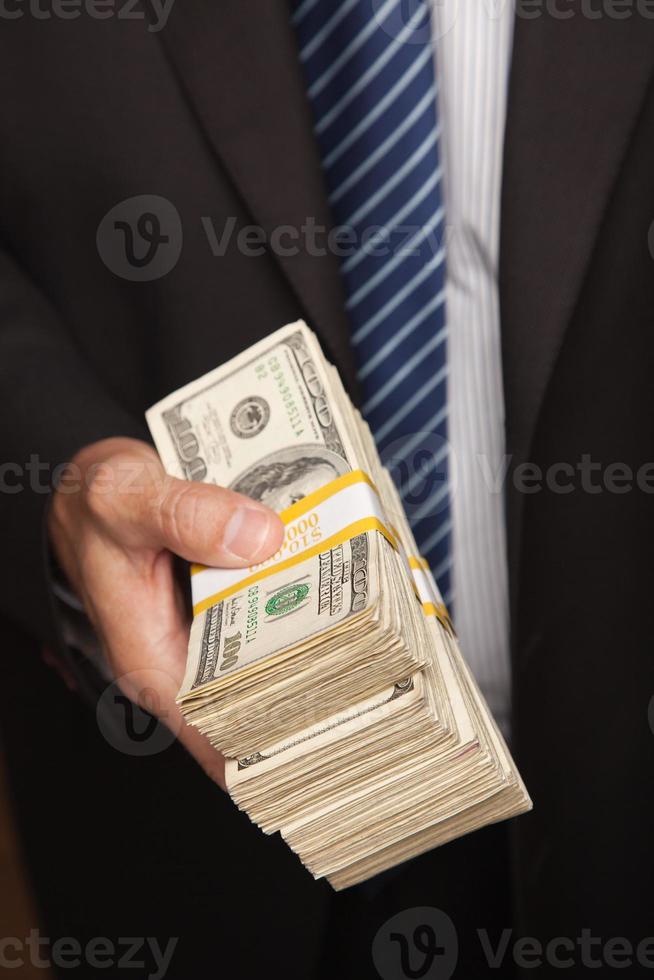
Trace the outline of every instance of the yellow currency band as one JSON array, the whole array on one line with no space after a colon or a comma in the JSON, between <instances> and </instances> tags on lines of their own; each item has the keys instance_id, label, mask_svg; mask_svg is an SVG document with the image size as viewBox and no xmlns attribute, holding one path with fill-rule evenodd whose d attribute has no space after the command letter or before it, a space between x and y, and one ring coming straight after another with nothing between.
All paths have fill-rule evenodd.
<instances>
[{"instance_id":1,"label":"yellow currency band","mask_svg":"<svg viewBox=\"0 0 654 980\"><path fill-rule=\"evenodd\" d=\"M368 531L377 531L389 542L394 549L398 551L398 541L390 529L376 517L370 516L351 523L333 535L310 548L279 562L271 564L241 579L229 587L206 598L194 605L193 611L196 616L212 606L259 581L296 565L327 550ZM342 476L310 494L280 513L281 520L286 526L316 506L345 488L357 483L366 483L378 494L376 487L367 474L360 470L356 470ZM191 574L195 575L205 570L208 566L200 565L192 565Z\"/></svg>"},{"instance_id":2,"label":"yellow currency band","mask_svg":"<svg viewBox=\"0 0 654 980\"><path fill-rule=\"evenodd\" d=\"M272 563L251 573L228 587L207 597L194 605L193 612L197 615L241 590L278 572L292 567L314 556L368 531L378 531L397 552L403 552L399 534L393 524L387 526L375 516L369 516L349 524L331 536L308 549L277 563ZM303 498L279 513L281 521L287 526L323 502L348 487L360 483L365 483L380 497L374 483L364 471L356 470L345 474ZM426 616L435 616L445 628L452 630L451 620L444 603L422 602L416 582L411 575L411 584ZM426 560L419 556L408 555L405 559L410 569L429 572L429 566ZM197 575L209 567L195 563L191 568L191 575Z\"/></svg>"},{"instance_id":3,"label":"yellow currency band","mask_svg":"<svg viewBox=\"0 0 654 980\"><path fill-rule=\"evenodd\" d=\"M285 525L302 516L319 504L333 496L341 490L358 483L366 483L379 496L377 488L368 475L363 470L353 470L339 477L303 498L279 513L279 517ZM204 571L208 566L201 564L192 564L191 569L191 575Z\"/></svg>"},{"instance_id":4,"label":"yellow currency band","mask_svg":"<svg viewBox=\"0 0 654 980\"><path fill-rule=\"evenodd\" d=\"M448 631L453 633L453 626L447 608L444 603L435 603L427 601L421 603L425 616L435 616ZM408 558L409 567L414 570L430 572L429 565L427 561L423 557L410 555Z\"/></svg>"}]
</instances>

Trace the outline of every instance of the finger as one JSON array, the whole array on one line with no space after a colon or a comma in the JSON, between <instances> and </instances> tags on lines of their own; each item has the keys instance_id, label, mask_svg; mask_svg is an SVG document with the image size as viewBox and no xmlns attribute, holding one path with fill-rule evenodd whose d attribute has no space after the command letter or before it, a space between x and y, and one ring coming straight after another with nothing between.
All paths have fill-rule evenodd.
<instances>
[{"instance_id":1,"label":"finger","mask_svg":"<svg viewBox=\"0 0 654 980\"><path fill-rule=\"evenodd\" d=\"M278 516L267 507L226 488L173 479L169 481L164 491L148 508L145 525L159 543L187 560L223 567L238 567L259 562L271 556L282 544L285 529Z\"/></svg>"},{"instance_id":2,"label":"finger","mask_svg":"<svg viewBox=\"0 0 654 980\"><path fill-rule=\"evenodd\" d=\"M105 464L89 495L90 506L105 525L110 525L117 542L128 547L166 548L189 561L222 567L243 567L269 558L281 546L285 529L278 516L269 508L236 492L217 486L180 480L166 475L160 463L149 448L121 454Z\"/></svg>"}]
</instances>

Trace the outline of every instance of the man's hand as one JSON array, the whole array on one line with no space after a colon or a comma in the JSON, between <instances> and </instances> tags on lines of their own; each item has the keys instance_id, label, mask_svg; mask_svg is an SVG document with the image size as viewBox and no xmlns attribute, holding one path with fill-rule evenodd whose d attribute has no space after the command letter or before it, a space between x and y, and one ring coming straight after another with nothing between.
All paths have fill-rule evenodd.
<instances>
[{"instance_id":1,"label":"man's hand","mask_svg":"<svg viewBox=\"0 0 654 980\"><path fill-rule=\"evenodd\" d=\"M243 567L271 556L283 542L283 525L273 511L234 492L218 487L175 479L166 475L154 450L144 443L129 439L105 439L78 452L55 492L49 520L50 539L62 568L83 603L99 637L112 672L127 695L136 700L145 687L155 692L159 717L167 723L212 778L224 787L223 757L199 733L184 723L174 699L184 674L189 630L183 599L174 575L173 554L197 563L226 567Z\"/></svg>"}]
</instances>

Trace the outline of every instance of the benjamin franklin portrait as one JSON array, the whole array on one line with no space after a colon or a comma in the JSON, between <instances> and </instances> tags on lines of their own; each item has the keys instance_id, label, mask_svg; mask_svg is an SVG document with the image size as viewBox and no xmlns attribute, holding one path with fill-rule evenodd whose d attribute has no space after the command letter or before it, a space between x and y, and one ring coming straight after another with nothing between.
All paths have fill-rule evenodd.
<instances>
[{"instance_id":1,"label":"benjamin franklin portrait","mask_svg":"<svg viewBox=\"0 0 654 980\"><path fill-rule=\"evenodd\" d=\"M231 489L257 500L279 512L347 472L350 468L344 459L323 446L310 444L285 449L266 457L236 479L231 485Z\"/></svg>"}]
</instances>

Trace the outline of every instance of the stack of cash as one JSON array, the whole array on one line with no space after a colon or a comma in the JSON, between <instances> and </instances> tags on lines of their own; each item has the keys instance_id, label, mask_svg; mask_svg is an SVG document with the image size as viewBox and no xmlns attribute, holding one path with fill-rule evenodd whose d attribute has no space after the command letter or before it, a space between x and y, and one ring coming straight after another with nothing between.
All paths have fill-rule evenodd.
<instances>
[{"instance_id":1,"label":"stack of cash","mask_svg":"<svg viewBox=\"0 0 654 980\"><path fill-rule=\"evenodd\" d=\"M258 566L235 570L192 567L194 615L185 678L177 700L185 717L227 756L226 777L231 798L267 833L279 832L315 877L327 877L335 888L347 887L462 834L530 809L531 802L506 746L459 651L452 625L428 566L420 557L394 483L381 463L369 429L348 398L337 372L325 359L315 335L302 321L286 326L226 364L161 401L146 416L166 470L174 476L228 486L279 511L287 531L279 552Z\"/></svg>"}]
</instances>

